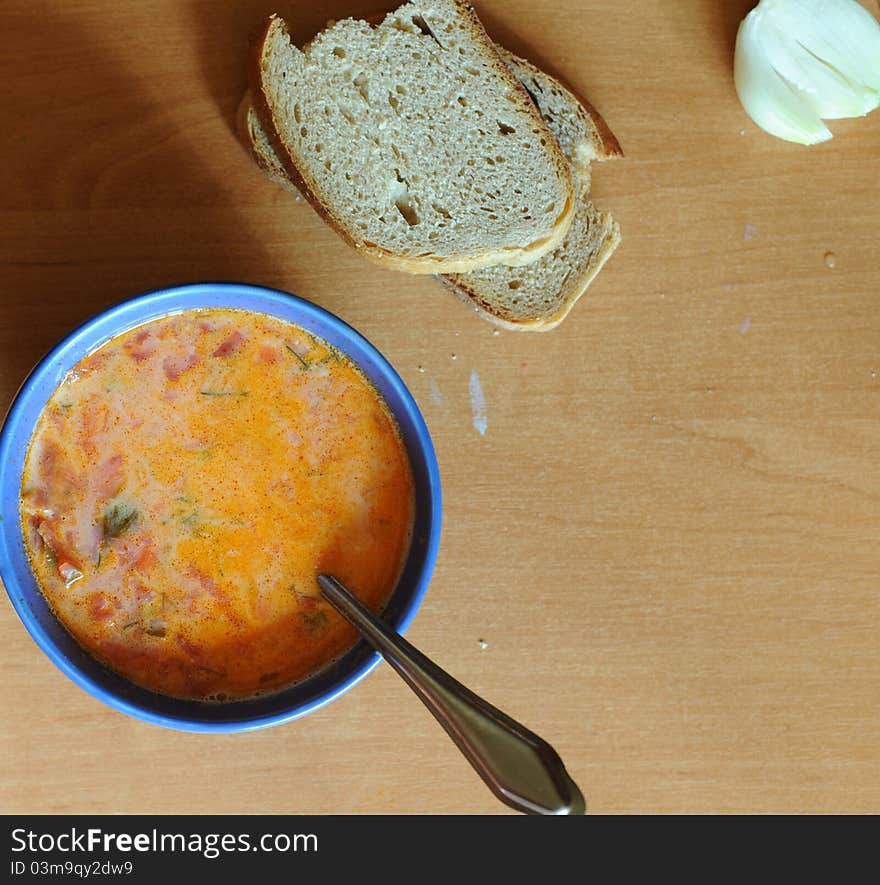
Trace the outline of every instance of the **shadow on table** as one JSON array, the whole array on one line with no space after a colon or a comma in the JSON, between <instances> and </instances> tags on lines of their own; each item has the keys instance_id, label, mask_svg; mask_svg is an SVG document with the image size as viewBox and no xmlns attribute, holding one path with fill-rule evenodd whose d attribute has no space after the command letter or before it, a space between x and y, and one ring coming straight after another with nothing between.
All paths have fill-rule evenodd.
<instances>
[{"instance_id":1,"label":"shadow on table","mask_svg":"<svg viewBox=\"0 0 880 885\"><path fill-rule=\"evenodd\" d=\"M6 408L19 383L37 360L67 332L108 305L146 290L199 280L277 281L278 274L264 247L249 230L239 199L242 183L248 187L246 158L239 144L216 124L216 110L198 107L198 90L186 82L189 60L175 63L180 23L145 20L143 30L128 32L130 13L101 11L72 5L37 20L21 5L0 12L7 50L0 62L5 88L0 99L0 330L0 412ZM222 54L215 66L231 79L242 71ZM155 57L144 50L156 46Z\"/></svg>"},{"instance_id":2,"label":"shadow on table","mask_svg":"<svg viewBox=\"0 0 880 885\"><path fill-rule=\"evenodd\" d=\"M713 31L723 49L725 59L732 66L737 33L741 21L757 4L757 0L728 0L728 2L712 4L711 11L713 18Z\"/></svg>"}]
</instances>

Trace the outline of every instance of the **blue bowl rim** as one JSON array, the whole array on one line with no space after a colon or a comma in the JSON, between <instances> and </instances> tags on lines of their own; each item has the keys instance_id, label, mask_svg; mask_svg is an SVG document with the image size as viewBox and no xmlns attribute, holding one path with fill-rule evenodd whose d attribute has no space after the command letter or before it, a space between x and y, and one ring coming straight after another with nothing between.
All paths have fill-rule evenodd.
<instances>
[{"instance_id":1,"label":"blue bowl rim","mask_svg":"<svg viewBox=\"0 0 880 885\"><path fill-rule=\"evenodd\" d=\"M301 297L277 289L236 282L220 281L185 284L154 290L116 302L75 328L44 356L26 376L9 407L0 430L0 489L5 488L11 460L12 433L38 381L51 370L55 361L96 329L111 329L76 358L62 363L61 377L86 354L113 337L154 319L188 310L215 307L237 308L229 299L245 296L266 306L238 308L268 314L308 328L307 320L327 326L349 345L369 356L371 365L396 394L413 429L415 443L424 460L427 477L429 528L419 577L393 627L401 635L409 628L422 602L433 573L439 549L442 517L442 496L438 462L428 428L412 394L389 361L366 337L333 313ZM382 658L376 651L329 690L307 702L275 713L238 719L199 719L161 713L130 701L104 686L74 665L43 628L25 598L25 591L7 555L10 543L22 544L17 495L14 507L15 538L11 538L8 501L0 501L0 553L0 574L12 605L33 640L62 673L87 692L110 707L142 721L180 731L203 733L224 733L250 731L290 722L320 709L349 691L377 666ZM341 349L372 378L363 365L344 344ZM210 298L217 303L193 304L185 302ZM209 704L210 708L229 707L233 704ZM17 470L17 489L22 476ZM46 403L39 403L38 416Z\"/></svg>"}]
</instances>

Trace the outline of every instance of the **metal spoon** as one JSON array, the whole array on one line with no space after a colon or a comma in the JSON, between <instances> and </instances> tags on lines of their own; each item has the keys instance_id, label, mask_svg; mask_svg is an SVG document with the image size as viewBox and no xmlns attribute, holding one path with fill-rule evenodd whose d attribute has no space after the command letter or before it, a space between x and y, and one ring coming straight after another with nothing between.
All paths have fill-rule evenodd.
<instances>
[{"instance_id":1,"label":"metal spoon","mask_svg":"<svg viewBox=\"0 0 880 885\"><path fill-rule=\"evenodd\" d=\"M584 796L567 772L559 756L547 742L476 695L440 668L377 617L333 576L319 575L318 580L322 596L340 612L405 680L443 727L483 780L501 801L520 811L533 814L583 814L585 810Z\"/></svg>"}]
</instances>

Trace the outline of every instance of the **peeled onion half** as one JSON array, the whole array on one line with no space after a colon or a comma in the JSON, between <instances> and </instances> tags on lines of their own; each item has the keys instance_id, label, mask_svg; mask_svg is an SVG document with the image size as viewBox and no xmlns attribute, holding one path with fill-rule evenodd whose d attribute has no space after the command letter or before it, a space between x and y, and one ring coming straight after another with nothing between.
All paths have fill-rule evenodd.
<instances>
[{"instance_id":1,"label":"peeled onion half","mask_svg":"<svg viewBox=\"0 0 880 885\"><path fill-rule=\"evenodd\" d=\"M862 116L880 106L880 23L855 0L763 0L741 23L736 42L734 76L737 92L744 109L758 126L777 137L802 144L813 144L831 139L832 134L822 120Z\"/></svg>"}]
</instances>

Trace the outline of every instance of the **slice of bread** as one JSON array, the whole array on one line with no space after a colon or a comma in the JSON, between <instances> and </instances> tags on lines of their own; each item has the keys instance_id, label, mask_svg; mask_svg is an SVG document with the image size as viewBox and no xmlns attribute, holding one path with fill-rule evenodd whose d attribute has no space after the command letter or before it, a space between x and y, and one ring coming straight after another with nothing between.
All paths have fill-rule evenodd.
<instances>
[{"instance_id":1,"label":"slice of bread","mask_svg":"<svg viewBox=\"0 0 880 885\"><path fill-rule=\"evenodd\" d=\"M524 88L500 58L471 7L460 0L417 0L389 13L377 27L350 18L330 25L302 50L292 45L283 21L273 16L258 43L250 84L257 112L288 177L350 244L367 257L394 268L413 273L462 272L499 264L524 265L553 250L564 239L575 213L576 191L568 163Z\"/></svg>"},{"instance_id":2,"label":"slice of bread","mask_svg":"<svg viewBox=\"0 0 880 885\"><path fill-rule=\"evenodd\" d=\"M560 83L527 61L505 51L500 51L506 62L530 94L570 163L580 183L578 206L574 220L564 240L554 251L527 267L515 268L495 267L464 274L443 275L439 279L462 300L487 319L504 328L520 331L549 331L562 322L620 243L620 228L608 213L599 212L589 200L590 162L624 157L620 144L598 112L587 102L578 98Z\"/></svg>"},{"instance_id":3,"label":"slice of bread","mask_svg":"<svg viewBox=\"0 0 880 885\"><path fill-rule=\"evenodd\" d=\"M463 274L440 275L439 279L461 299L484 317L504 328L527 331L544 331L554 328L565 318L620 242L620 228L608 214L598 212L588 198L591 160L604 160L622 157L623 152L617 140L603 119L589 103L578 98L555 79L528 62L498 47L501 56L532 96L574 170L580 184L576 215L564 240L552 253L527 266L515 269L499 266ZM253 108L250 93L246 93L239 108L237 130L261 168L276 182L296 193Z\"/></svg>"},{"instance_id":4,"label":"slice of bread","mask_svg":"<svg viewBox=\"0 0 880 885\"><path fill-rule=\"evenodd\" d=\"M563 242L552 252L529 266L517 268L494 267L463 274L442 275L439 279L462 300L487 319L504 328L520 331L548 331L562 322L620 243L620 228L608 213L599 212L589 200L590 161L624 157L619 143L604 120L590 104L578 98L559 82L525 60L501 50L508 65L529 92L572 166L580 185L576 215Z\"/></svg>"},{"instance_id":5,"label":"slice of bread","mask_svg":"<svg viewBox=\"0 0 880 885\"><path fill-rule=\"evenodd\" d=\"M463 274L442 275L438 278L462 300L485 318L504 328L519 331L549 331L562 322L620 243L620 228L608 213L599 212L590 201L586 189L581 193L575 218L562 244L553 252L534 263L520 268L494 267Z\"/></svg>"},{"instance_id":6,"label":"slice of bread","mask_svg":"<svg viewBox=\"0 0 880 885\"><path fill-rule=\"evenodd\" d=\"M577 177L581 194L590 181L590 162L624 157L620 144L596 109L584 99L579 99L556 79L545 73L528 61L496 45L498 53L529 94L551 131ZM243 143L266 174L276 183L294 193L300 194L285 171L284 165L273 147L272 140L263 127L253 103L251 92L247 89L238 108L236 123L236 129Z\"/></svg>"}]
</instances>

